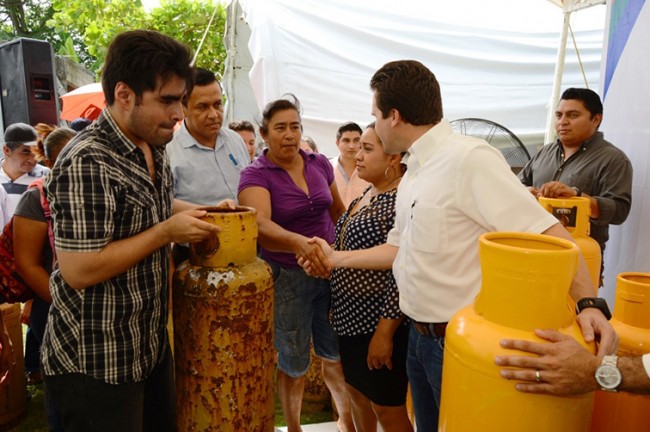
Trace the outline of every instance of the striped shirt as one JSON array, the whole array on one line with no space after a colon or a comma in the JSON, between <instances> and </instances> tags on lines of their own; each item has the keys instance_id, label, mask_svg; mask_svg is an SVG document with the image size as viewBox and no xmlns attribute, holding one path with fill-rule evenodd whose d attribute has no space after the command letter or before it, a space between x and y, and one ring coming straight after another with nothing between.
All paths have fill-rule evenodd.
<instances>
[{"instance_id":1,"label":"striped shirt","mask_svg":"<svg viewBox=\"0 0 650 432\"><path fill-rule=\"evenodd\" d=\"M50 282L53 300L42 348L42 362L46 374L82 373L111 384L134 382L146 379L166 347L166 324L168 299L169 245L156 251L122 274L82 290L73 289L66 284L58 269L53 272ZM51 205L57 249L70 252L97 252L113 241L132 237L169 218L172 211L172 177L164 150L152 148L157 176L155 182L151 181L144 155L117 127L108 110L104 110L98 119L75 138L63 151L44 186Z\"/></svg>"}]
</instances>

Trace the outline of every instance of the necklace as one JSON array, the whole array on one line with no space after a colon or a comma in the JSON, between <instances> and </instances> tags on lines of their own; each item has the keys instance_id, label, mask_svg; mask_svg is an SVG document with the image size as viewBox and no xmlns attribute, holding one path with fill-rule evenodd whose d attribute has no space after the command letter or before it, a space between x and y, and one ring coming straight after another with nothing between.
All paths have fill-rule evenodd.
<instances>
[{"instance_id":1,"label":"necklace","mask_svg":"<svg viewBox=\"0 0 650 432\"><path fill-rule=\"evenodd\" d=\"M376 196L389 191L393 189L391 186L395 184L396 182L400 181L403 176L398 176L400 177L397 177L388 183L383 189L383 190L377 192L373 195L370 196Z\"/></svg>"},{"instance_id":2,"label":"necklace","mask_svg":"<svg viewBox=\"0 0 650 432\"><path fill-rule=\"evenodd\" d=\"M372 193L369 194L370 198L369 202L357 208L356 212L352 213L348 213L348 216L344 222L339 233L338 250L343 251L343 242L350 222L367 209L372 201L375 197L382 194L394 189L390 187L402 178L401 176L394 179L386 185L385 190L372 195ZM368 193L373 188L368 188L364 193L357 203L359 204L362 203Z\"/></svg>"}]
</instances>

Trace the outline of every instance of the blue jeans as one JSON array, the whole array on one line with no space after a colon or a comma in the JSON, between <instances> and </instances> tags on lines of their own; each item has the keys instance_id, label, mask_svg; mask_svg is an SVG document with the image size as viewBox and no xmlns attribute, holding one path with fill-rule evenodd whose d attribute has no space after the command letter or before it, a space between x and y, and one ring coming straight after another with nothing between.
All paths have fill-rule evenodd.
<instances>
[{"instance_id":1,"label":"blue jeans","mask_svg":"<svg viewBox=\"0 0 650 432\"><path fill-rule=\"evenodd\" d=\"M293 378L301 377L308 372L310 361L310 342L313 336L314 351L318 356L328 360L339 361L338 335L334 331L329 321L329 314L331 303L331 291L329 281L308 276L301 268L297 269L281 267L276 263L269 261L274 277L274 329L275 347L278 353L278 368L287 375Z\"/></svg>"},{"instance_id":2,"label":"blue jeans","mask_svg":"<svg viewBox=\"0 0 650 432\"><path fill-rule=\"evenodd\" d=\"M413 407L418 431L438 431L438 426L444 345L444 337L426 336L419 334L412 323L409 334L407 362L407 374L411 388Z\"/></svg>"}]
</instances>

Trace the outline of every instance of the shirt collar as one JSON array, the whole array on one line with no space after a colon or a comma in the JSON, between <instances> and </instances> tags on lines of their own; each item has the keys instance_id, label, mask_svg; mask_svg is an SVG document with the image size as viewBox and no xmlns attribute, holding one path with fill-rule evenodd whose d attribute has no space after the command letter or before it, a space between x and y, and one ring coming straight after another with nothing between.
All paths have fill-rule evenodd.
<instances>
[{"instance_id":1,"label":"shirt collar","mask_svg":"<svg viewBox=\"0 0 650 432\"><path fill-rule=\"evenodd\" d=\"M450 124L446 119L442 119L441 121L430 129L410 146L407 153L406 162L409 169L412 167L422 166L436 151L443 143L447 137L453 133L453 130Z\"/></svg>"},{"instance_id":2,"label":"shirt collar","mask_svg":"<svg viewBox=\"0 0 650 432\"><path fill-rule=\"evenodd\" d=\"M265 148L262 153L255 161L260 163L264 168L281 168L271 161L267 156L269 149ZM299 153L305 162L305 164L309 163L316 158L316 154L299 149Z\"/></svg>"},{"instance_id":3,"label":"shirt collar","mask_svg":"<svg viewBox=\"0 0 650 432\"><path fill-rule=\"evenodd\" d=\"M589 138L582 143L580 147L581 150L585 150L590 147L591 147L594 142L602 140L604 136L602 132L598 131L595 133ZM556 144L558 148L561 153L564 153L564 149L559 139L560 138L556 139Z\"/></svg>"},{"instance_id":4,"label":"shirt collar","mask_svg":"<svg viewBox=\"0 0 650 432\"><path fill-rule=\"evenodd\" d=\"M96 121L95 120L96 125L90 125L104 131L109 134L109 138L112 148L117 152L126 155L136 150L137 146L124 134L115 121L112 116L109 109L104 109Z\"/></svg>"},{"instance_id":5,"label":"shirt collar","mask_svg":"<svg viewBox=\"0 0 650 432\"><path fill-rule=\"evenodd\" d=\"M184 120L180 128L176 133L180 143L183 148L189 148L193 146L203 149L207 149L212 150L212 149L201 144L192 136L188 129ZM224 132L224 127L222 126L219 131L215 141L215 151L219 146L219 137L226 132Z\"/></svg>"}]
</instances>

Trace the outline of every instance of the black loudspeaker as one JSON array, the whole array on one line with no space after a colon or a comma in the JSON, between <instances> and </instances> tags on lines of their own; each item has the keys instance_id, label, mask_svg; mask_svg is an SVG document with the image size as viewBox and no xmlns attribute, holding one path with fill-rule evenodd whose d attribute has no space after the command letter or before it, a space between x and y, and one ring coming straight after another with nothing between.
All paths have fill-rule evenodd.
<instances>
[{"instance_id":1,"label":"black loudspeaker","mask_svg":"<svg viewBox=\"0 0 650 432\"><path fill-rule=\"evenodd\" d=\"M48 42L44 41L25 38L19 38L0 45L0 89L2 100L2 109L3 123L5 128L14 123L22 122L32 125L39 123L57 124L58 116L55 86L52 48Z\"/></svg>"}]
</instances>

